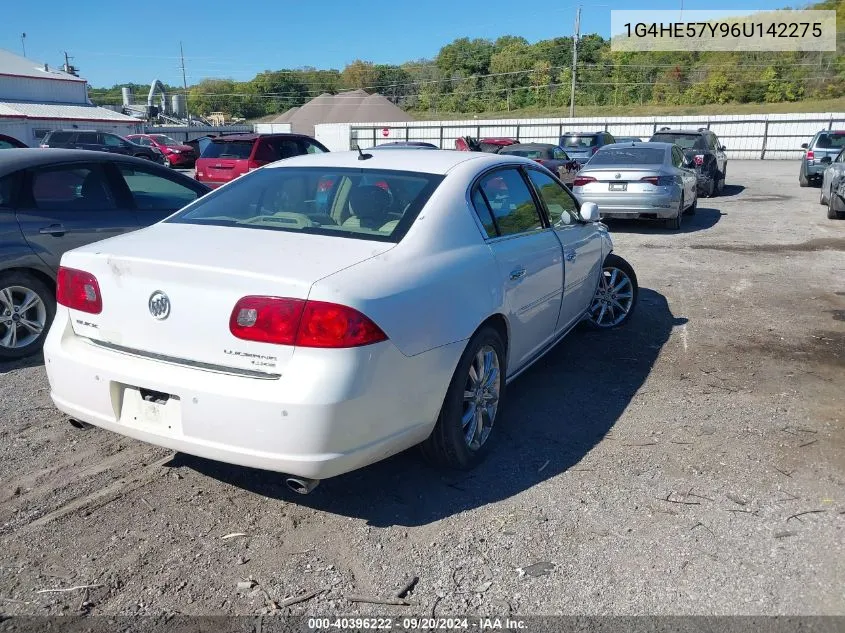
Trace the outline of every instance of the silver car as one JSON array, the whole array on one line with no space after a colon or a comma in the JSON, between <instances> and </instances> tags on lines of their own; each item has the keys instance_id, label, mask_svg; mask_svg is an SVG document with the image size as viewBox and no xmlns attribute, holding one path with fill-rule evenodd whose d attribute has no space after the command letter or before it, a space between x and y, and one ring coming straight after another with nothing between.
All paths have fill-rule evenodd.
<instances>
[{"instance_id":1,"label":"silver car","mask_svg":"<svg viewBox=\"0 0 845 633\"><path fill-rule=\"evenodd\" d=\"M845 178L845 148L837 154L832 160L830 156L826 156L821 159L821 163L826 166L822 179L820 195L820 205L828 205L830 198L831 192L836 190L837 185Z\"/></svg>"},{"instance_id":2,"label":"silver car","mask_svg":"<svg viewBox=\"0 0 845 633\"><path fill-rule=\"evenodd\" d=\"M663 220L670 229L679 230L684 213L694 214L697 204L697 176L694 170L684 167L684 155L680 147L669 143L649 142L636 144L612 144L601 148L577 174L573 183L572 192L583 202L593 202L597 204L602 218L638 218Z\"/></svg>"}]
</instances>

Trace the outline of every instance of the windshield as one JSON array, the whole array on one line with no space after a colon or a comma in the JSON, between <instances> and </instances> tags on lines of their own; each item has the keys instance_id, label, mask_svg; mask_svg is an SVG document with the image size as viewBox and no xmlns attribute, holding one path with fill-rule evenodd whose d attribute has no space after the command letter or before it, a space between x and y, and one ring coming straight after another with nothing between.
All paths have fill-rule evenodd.
<instances>
[{"instance_id":1,"label":"windshield","mask_svg":"<svg viewBox=\"0 0 845 633\"><path fill-rule=\"evenodd\" d=\"M571 149L586 149L594 147L598 145L598 137L594 135L567 135L562 138L561 144L564 148Z\"/></svg>"},{"instance_id":2,"label":"windshield","mask_svg":"<svg viewBox=\"0 0 845 633\"><path fill-rule=\"evenodd\" d=\"M845 148L845 133L831 133L820 135L815 146L820 149L838 149Z\"/></svg>"},{"instance_id":3,"label":"windshield","mask_svg":"<svg viewBox=\"0 0 845 633\"><path fill-rule=\"evenodd\" d=\"M180 143L170 137L163 135L154 135L150 137L158 144L170 147L182 145Z\"/></svg>"},{"instance_id":4,"label":"windshield","mask_svg":"<svg viewBox=\"0 0 845 633\"><path fill-rule=\"evenodd\" d=\"M648 165L663 164L666 150L662 149L639 147L630 147L628 148L608 148L600 150L592 157L588 164L589 166L600 165Z\"/></svg>"},{"instance_id":5,"label":"windshield","mask_svg":"<svg viewBox=\"0 0 845 633\"><path fill-rule=\"evenodd\" d=\"M705 149L705 143L704 138L701 134L687 133L657 133L650 140L654 142L662 142L674 144L685 150L690 149Z\"/></svg>"},{"instance_id":6,"label":"windshield","mask_svg":"<svg viewBox=\"0 0 845 633\"><path fill-rule=\"evenodd\" d=\"M549 150L540 148L538 149L516 149L509 147L507 148L503 148L499 153L503 155L511 155L523 157L531 159L542 159L549 156Z\"/></svg>"},{"instance_id":7,"label":"windshield","mask_svg":"<svg viewBox=\"0 0 845 633\"><path fill-rule=\"evenodd\" d=\"M218 158L249 159L255 140L244 140L242 141L211 141L202 152L201 158Z\"/></svg>"},{"instance_id":8,"label":"windshield","mask_svg":"<svg viewBox=\"0 0 845 633\"><path fill-rule=\"evenodd\" d=\"M199 224L288 231L381 241L398 242L408 229L444 176L398 171L322 167L318 168L281 168L261 169L239 179L195 204L167 221L176 223Z\"/></svg>"}]
</instances>

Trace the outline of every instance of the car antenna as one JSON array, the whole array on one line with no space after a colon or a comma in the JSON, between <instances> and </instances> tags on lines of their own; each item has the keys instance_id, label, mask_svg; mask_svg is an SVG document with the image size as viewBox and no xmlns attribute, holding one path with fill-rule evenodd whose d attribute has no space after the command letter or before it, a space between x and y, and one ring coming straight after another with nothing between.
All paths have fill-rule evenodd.
<instances>
[{"instance_id":1,"label":"car antenna","mask_svg":"<svg viewBox=\"0 0 845 633\"><path fill-rule=\"evenodd\" d=\"M359 145L356 145L356 148L359 153L358 160L366 160L372 158L372 154L367 153L365 154L362 150Z\"/></svg>"}]
</instances>

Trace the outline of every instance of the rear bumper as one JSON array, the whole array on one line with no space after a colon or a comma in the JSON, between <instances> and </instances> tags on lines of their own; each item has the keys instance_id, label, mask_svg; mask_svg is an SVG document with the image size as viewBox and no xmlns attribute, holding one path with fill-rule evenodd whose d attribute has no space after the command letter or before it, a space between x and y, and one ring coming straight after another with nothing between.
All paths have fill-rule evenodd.
<instances>
[{"instance_id":1,"label":"rear bumper","mask_svg":"<svg viewBox=\"0 0 845 633\"><path fill-rule=\"evenodd\" d=\"M76 419L142 441L213 460L317 479L331 477L368 465L417 444L431 433L452 373L463 350L463 343L454 343L410 358L403 355L389 341L361 348L342 350L297 349L280 379L264 379L220 373L106 349L73 333L67 311L60 306L43 348L53 402L63 412ZM171 396L163 405L145 402L140 390L151 390Z\"/></svg>"},{"instance_id":2,"label":"rear bumper","mask_svg":"<svg viewBox=\"0 0 845 633\"><path fill-rule=\"evenodd\" d=\"M811 164L805 160L805 172L808 177L815 178L822 178L824 171L830 166L817 163L815 161Z\"/></svg>"},{"instance_id":3,"label":"rear bumper","mask_svg":"<svg viewBox=\"0 0 845 633\"><path fill-rule=\"evenodd\" d=\"M178 154L168 154L167 156L172 166L180 166L193 165L196 161L196 157L192 155Z\"/></svg>"},{"instance_id":4,"label":"rear bumper","mask_svg":"<svg viewBox=\"0 0 845 633\"><path fill-rule=\"evenodd\" d=\"M677 216L680 199L680 189L669 193L616 195L581 193L575 192L578 198L583 202L592 202L597 203L601 218L638 218L643 216L657 218L673 218Z\"/></svg>"}]
</instances>

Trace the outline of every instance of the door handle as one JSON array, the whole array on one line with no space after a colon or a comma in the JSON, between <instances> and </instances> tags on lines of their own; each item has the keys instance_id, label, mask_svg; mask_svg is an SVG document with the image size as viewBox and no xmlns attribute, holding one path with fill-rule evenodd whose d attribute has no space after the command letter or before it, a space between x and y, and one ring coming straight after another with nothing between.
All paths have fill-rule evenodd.
<instances>
[{"instance_id":1,"label":"door handle","mask_svg":"<svg viewBox=\"0 0 845 633\"><path fill-rule=\"evenodd\" d=\"M522 278L526 275L526 269L523 267L519 267L510 272L510 280L514 281L518 280Z\"/></svg>"},{"instance_id":2,"label":"door handle","mask_svg":"<svg viewBox=\"0 0 845 633\"><path fill-rule=\"evenodd\" d=\"M47 227L43 227L39 229L39 234L48 235L61 236L65 234L66 230L64 226L60 224L54 224Z\"/></svg>"}]
</instances>

